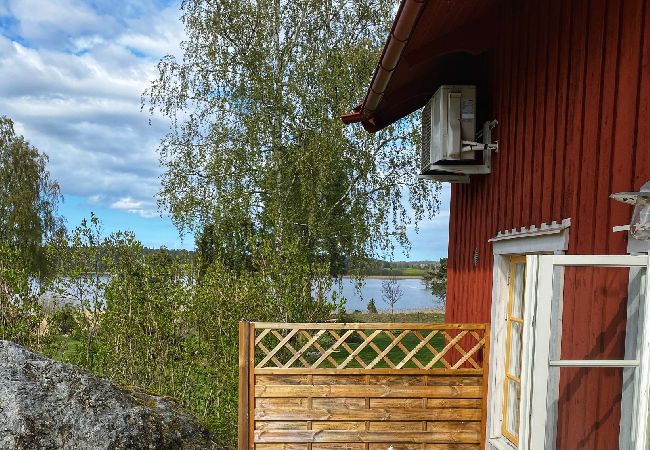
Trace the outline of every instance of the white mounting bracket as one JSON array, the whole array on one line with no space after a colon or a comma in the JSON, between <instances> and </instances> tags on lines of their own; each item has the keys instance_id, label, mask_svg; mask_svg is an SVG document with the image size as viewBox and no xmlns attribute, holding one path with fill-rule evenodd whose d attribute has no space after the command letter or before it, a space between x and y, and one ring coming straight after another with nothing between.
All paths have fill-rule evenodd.
<instances>
[{"instance_id":1,"label":"white mounting bracket","mask_svg":"<svg viewBox=\"0 0 650 450\"><path fill-rule=\"evenodd\" d=\"M474 175L487 174L491 173L491 155L492 151L498 152L499 145L498 142L492 143L491 130L499 124L496 119L484 123L481 135L483 142L481 143L473 141L460 141L464 151L469 150L483 151L483 164L457 164L443 165L441 164L429 166L433 173L419 175L418 178L444 182L459 183L469 183L469 175Z\"/></svg>"},{"instance_id":2,"label":"white mounting bracket","mask_svg":"<svg viewBox=\"0 0 650 450\"><path fill-rule=\"evenodd\" d=\"M470 180L469 175L447 173L445 174L422 174L418 175L418 179L421 179L434 181L455 183L464 184L468 184Z\"/></svg>"}]
</instances>

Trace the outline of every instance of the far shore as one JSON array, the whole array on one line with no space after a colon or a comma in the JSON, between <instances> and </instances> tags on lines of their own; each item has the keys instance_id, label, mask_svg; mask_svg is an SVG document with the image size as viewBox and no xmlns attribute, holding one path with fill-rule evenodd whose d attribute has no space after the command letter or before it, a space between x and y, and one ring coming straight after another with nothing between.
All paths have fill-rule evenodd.
<instances>
[{"instance_id":1,"label":"far shore","mask_svg":"<svg viewBox=\"0 0 650 450\"><path fill-rule=\"evenodd\" d=\"M379 279L383 280L396 279L422 279L422 276L414 275L397 275L393 276L379 275L363 275L359 278L368 279ZM341 277L347 279L352 279L357 278L354 276L346 275Z\"/></svg>"}]
</instances>

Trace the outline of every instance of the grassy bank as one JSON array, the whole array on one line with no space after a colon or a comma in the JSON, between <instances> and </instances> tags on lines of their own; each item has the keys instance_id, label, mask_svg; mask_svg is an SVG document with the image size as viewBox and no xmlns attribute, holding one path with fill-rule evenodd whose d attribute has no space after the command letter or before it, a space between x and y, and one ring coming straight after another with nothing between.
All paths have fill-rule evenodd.
<instances>
[{"instance_id":1,"label":"grassy bank","mask_svg":"<svg viewBox=\"0 0 650 450\"><path fill-rule=\"evenodd\" d=\"M388 323L392 322L405 323L444 323L444 312L433 310L424 310L420 311L396 312L394 314L381 311L377 313L359 312L361 313L349 313L345 315L344 321L349 322L358 322L367 323L371 322Z\"/></svg>"}]
</instances>

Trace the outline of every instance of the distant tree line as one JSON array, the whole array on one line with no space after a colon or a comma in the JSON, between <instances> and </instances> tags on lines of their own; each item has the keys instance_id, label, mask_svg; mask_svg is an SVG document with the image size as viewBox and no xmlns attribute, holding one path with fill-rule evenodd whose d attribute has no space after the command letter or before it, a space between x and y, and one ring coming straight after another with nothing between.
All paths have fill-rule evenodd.
<instances>
[{"instance_id":1,"label":"distant tree line","mask_svg":"<svg viewBox=\"0 0 650 450\"><path fill-rule=\"evenodd\" d=\"M394 276L417 276L422 277L426 275L427 271L435 267L438 261L389 261L373 258L367 258L367 259L355 261L352 263L348 263L345 267L344 275L353 276L383 276L387 277Z\"/></svg>"}]
</instances>

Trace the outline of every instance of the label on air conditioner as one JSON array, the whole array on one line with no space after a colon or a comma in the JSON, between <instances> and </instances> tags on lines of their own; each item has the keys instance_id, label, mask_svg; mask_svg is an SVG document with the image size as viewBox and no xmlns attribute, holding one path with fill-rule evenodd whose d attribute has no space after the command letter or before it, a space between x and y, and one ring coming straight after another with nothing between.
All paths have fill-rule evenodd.
<instances>
[{"instance_id":1,"label":"label on air conditioner","mask_svg":"<svg viewBox=\"0 0 650 450\"><path fill-rule=\"evenodd\" d=\"M471 99L467 99L462 101L461 114L461 118L464 119L473 119L475 118L474 109L474 101Z\"/></svg>"}]
</instances>

